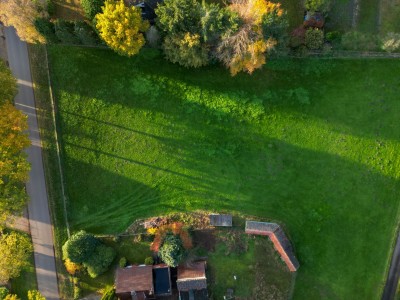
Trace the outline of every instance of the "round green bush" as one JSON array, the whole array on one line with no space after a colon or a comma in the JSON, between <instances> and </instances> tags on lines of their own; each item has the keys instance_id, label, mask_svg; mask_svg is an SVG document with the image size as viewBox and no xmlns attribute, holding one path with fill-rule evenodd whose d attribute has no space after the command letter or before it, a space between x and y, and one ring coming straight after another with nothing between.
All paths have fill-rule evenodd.
<instances>
[{"instance_id":1,"label":"round green bush","mask_svg":"<svg viewBox=\"0 0 400 300\"><path fill-rule=\"evenodd\" d=\"M168 234L165 238L161 247L159 251L159 255L162 260L169 266L172 267L176 267L180 263L183 258L184 254L184 250L183 246L182 241L179 236L176 236L172 234Z\"/></svg>"},{"instance_id":2,"label":"round green bush","mask_svg":"<svg viewBox=\"0 0 400 300\"><path fill-rule=\"evenodd\" d=\"M89 234L82 230L75 234L71 236L69 240L63 245L62 249L63 255L63 259L68 259L75 263L82 263L86 261L92 257L94 252L96 248L100 242L91 234Z\"/></svg>"},{"instance_id":3,"label":"round green bush","mask_svg":"<svg viewBox=\"0 0 400 300\"><path fill-rule=\"evenodd\" d=\"M311 28L307 30L305 36L305 42L308 49L312 50L316 50L322 48L324 41L324 35L323 31L316 28Z\"/></svg>"},{"instance_id":4,"label":"round green bush","mask_svg":"<svg viewBox=\"0 0 400 300\"><path fill-rule=\"evenodd\" d=\"M9 290L5 287L0 287L0 300L4 300L9 293Z\"/></svg>"}]
</instances>

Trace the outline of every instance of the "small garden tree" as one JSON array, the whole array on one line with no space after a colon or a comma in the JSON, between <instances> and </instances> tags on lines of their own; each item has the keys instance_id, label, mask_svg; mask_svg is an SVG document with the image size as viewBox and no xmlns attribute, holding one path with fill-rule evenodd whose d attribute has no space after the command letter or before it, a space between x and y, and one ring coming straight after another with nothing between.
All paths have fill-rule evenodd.
<instances>
[{"instance_id":1,"label":"small garden tree","mask_svg":"<svg viewBox=\"0 0 400 300\"><path fill-rule=\"evenodd\" d=\"M306 0L305 3L305 8L310 11L313 12L317 12L317 11L325 13L325 12L329 11L330 5L330 0Z\"/></svg>"},{"instance_id":2,"label":"small garden tree","mask_svg":"<svg viewBox=\"0 0 400 300\"><path fill-rule=\"evenodd\" d=\"M185 251L183 246L182 241L179 236L174 235L170 233L165 236L165 237L162 245L160 249L159 254L160 258L169 266L172 267L176 267L180 263L184 256Z\"/></svg>"},{"instance_id":3,"label":"small garden tree","mask_svg":"<svg viewBox=\"0 0 400 300\"><path fill-rule=\"evenodd\" d=\"M251 73L266 63L266 54L274 48L277 43L275 36L278 35L279 28L284 26L285 22L279 25L280 18L285 18L284 12L279 5L265 0L247 0L243 1L237 0L228 8L239 15L243 23L238 31L223 38L217 49L217 58L224 63L225 66L230 69L231 74L235 75L239 72L244 71ZM276 25L276 29L272 28Z\"/></svg>"},{"instance_id":4,"label":"small garden tree","mask_svg":"<svg viewBox=\"0 0 400 300\"><path fill-rule=\"evenodd\" d=\"M322 30L315 28L310 28L306 31L305 38L305 42L308 49L315 50L319 49L323 46L324 40L324 34Z\"/></svg>"},{"instance_id":5,"label":"small garden tree","mask_svg":"<svg viewBox=\"0 0 400 300\"><path fill-rule=\"evenodd\" d=\"M121 55L130 56L137 54L146 42L143 34L148 29L149 25L147 21L143 21L141 15L141 9L134 6L126 7L123 0L116 2L112 0L107 0L104 5L101 13L96 15L96 27L99 31L99 35L106 43L109 47Z\"/></svg>"}]
</instances>

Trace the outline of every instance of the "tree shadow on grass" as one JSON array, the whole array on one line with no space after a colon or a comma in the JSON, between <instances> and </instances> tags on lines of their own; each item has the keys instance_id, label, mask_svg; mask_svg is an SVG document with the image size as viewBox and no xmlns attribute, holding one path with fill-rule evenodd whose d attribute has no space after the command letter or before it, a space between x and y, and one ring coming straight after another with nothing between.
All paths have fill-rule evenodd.
<instances>
[{"instance_id":1,"label":"tree shadow on grass","mask_svg":"<svg viewBox=\"0 0 400 300\"><path fill-rule=\"evenodd\" d=\"M393 60L352 60L278 59L268 62L262 70L255 71L253 75L241 74L232 78L228 71L219 66L211 66L194 70L189 70L167 62L160 53L153 50L145 49L139 55L129 59L117 55L107 50L99 50L63 47L50 48L52 55L57 55L57 59L52 59L53 70L58 68L59 72L52 72L56 89L61 82L61 89L78 96L100 99L106 103L147 110L151 113L160 112L173 117L181 115L183 111L190 110L187 106L177 108L176 101L184 106L186 101L185 87L190 87L226 95L238 92L263 100L266 107L289 113L299 113L307 118L317 118L328 124L336 131L368 138L400 139L400 130L396 130L397 121L400 117L400 105L397 100L400 84L397 74L399 63ZM287 93L288 91L303 88L308 94L311 105L303 105ZM164 92L169 81L181 90L177 95L173 88ZM232 113L231 118L237 118Z\"/></svg>"}]
</instances>

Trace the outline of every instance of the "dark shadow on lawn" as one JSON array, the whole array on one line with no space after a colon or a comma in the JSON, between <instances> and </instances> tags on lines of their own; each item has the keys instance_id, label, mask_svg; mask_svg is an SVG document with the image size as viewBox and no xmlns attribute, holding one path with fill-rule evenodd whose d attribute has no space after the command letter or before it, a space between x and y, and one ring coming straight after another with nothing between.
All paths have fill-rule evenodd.
<instances>
[{"instance_id":1,"label":"dark shadow on lawn","mask_svg":"<svg viewBox=\"0 0 400 300\"><path fill-rule=\"evenodd\" d=\"M400 63L393 60L355 60L277 59L271 61L261 70L256 71L252 76L241 74L232 78L228 71L219 66L211 66L195 70L191 70L166 62L160 53L154 50L144 49L139 55L129 59L117 55L107 50L97 50L56 46L51 51L63 52L52 63L53 67L69 69L60 74L53 72L55 91L63 90L81 97L99 98L106 103L118 104L154 112L158 111L179 118L188 108L184 103L184 94L179 96L166 93L156 96L156 103L150 95L132 93L132 79L142 78L162 88L164 79L169 79L194 87L219 93L243 92L247 95L263 99L267 108L272 107L279 110L300 113L305 117L312 116L332 125L333 130L359 136L373 138L380 137L384 139L400 139L400 130L396 130L394 126L400 117L400 105L397 100L397 96L400 92L400 80L397 74ZM309 94L311 105L303 105L287 95L287 91L303 87ZM265 91L272 91L272 98L265 99ZM181 103L176 110L176 101ZM199 107L196 111L208 109ZM153 92L150 87L149 92Z\"/></svg>"}]
</instances>

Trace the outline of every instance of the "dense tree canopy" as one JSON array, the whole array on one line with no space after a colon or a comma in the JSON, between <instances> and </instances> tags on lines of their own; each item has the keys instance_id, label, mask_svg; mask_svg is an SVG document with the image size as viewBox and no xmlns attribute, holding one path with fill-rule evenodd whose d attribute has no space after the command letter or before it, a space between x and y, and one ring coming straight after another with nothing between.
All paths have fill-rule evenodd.
<instances>
[{"instance_id":1,"label":"dense tree canopy","mask_svg":"<svg viewBox=\"0 0 400 300\"><path fill-rule=\"evenodd\" d=\"M110 48L122 55L131 56L138 53L145 43L145 39L143 33L148 29L149 25L147 21L143 21L141 15L141 9L135 6L127 7L122 0L118 2L111 0L107 0L104 5L102 12L96 15L96 27L99 31L99 35L107 44Z\"/></svg>"},{"instance_id":2,"label":"dense tree canopy","mask_svg":"<svg viewBox=\"0 0 400 300\"><path fill-rule=\"evenodd\" d=\"M29 259L30 255L33 250L31 242L29 238L24 234L13 232L11 233L6 233L0 234L0 251L1 255L0 264L0 283L6 283L9 279L13 278L18 277L22 269L29 266Z\"/></svg>"},{"instance_id":3,"label":"dense tree canopy","mask_svg":"<svg viewBox=\"0 0 400 300\"><path fill-rule=\"evenodd\" d=\"M47 14L45 5L40 4L43 3L47 3L44 1L20 0L2 0L0 3L0 20L7 26L14 26L16 30L19 37L23 40L32 43L41 42L45 41L44 37L36 30L34 23L36 18L45 17Z\"/></svg>"},{"instance_id":4,"label":"dense tree canopy","mask_svg":"<svg viewBox=\"0 0 400 300\"><path fill-rule=\"evenodd\" d=\"M26 204L27 198L24 184L28 178L29 165L26 159L26 155L23 151L30 143L27 134L23 132L27 129L27 117L14 107L11 102L16 92L16 82L9 71L0 60L0 155L0 226L10 215L21 213Z\"/></svg>"},{"instance_id":5,"label":"dense tree canopy","mask_svg":"<svg viewBox=\"0 0 400 300\"><path fill-rule=\"evenodd\" d=\"M80 269L79 266L73 266L73 264L81 264L86 268L90 276L94 278L100 275L106 271L115 257L115 251L111 248L104 245L94 236L82 230L71 236L67 242L62 246L63 258L68 271L72 273Z\"/></svg>"},{"instance_id":6,"label":"dense tree canopy","mask_svg":"<svg viewBox=\"0 0 400 300\"><path fill-rule=\"evenodd\" d=\"M96 15L101 12L101 7L103 6L104 2L104 0L81 0L80 2L86 17L90 20L93 20Z\"/></svg>"}]
</instances>

